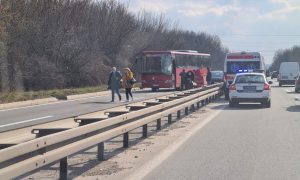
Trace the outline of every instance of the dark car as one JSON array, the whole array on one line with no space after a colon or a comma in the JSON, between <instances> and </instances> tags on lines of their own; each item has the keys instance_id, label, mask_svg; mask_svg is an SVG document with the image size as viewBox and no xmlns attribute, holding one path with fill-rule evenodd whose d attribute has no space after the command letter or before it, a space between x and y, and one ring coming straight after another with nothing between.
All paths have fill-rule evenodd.
<instances>
[{"instance_id":1,"label":"dark car","mask_svg":"<svg viewBox=\"0 0 300 180\"><path fill-rule=\"evenodd\" d=\"M211 71L212 79L212 83L220 82L224 82L224 75L223 71Z\"/></svg>"},{"instance_id":2,"label":"dark car","mask_svg":"<svg viewBox=\"0 0 300 180\"><path fill-rule=\"evenodd\" d=\"M273 71L271 74L271 79L279 77L278 76L278 72L277 71Z\"/></svg>"}]
</instances>

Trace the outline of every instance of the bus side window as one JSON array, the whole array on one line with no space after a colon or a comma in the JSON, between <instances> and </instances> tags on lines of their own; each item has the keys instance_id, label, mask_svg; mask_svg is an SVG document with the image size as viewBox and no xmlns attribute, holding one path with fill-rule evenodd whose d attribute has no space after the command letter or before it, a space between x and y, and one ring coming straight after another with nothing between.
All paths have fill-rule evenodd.
<instances>
[{"instance_id":1,"label":"bus side window","mask_svg":"<svg viewBox=\"0 0 300 180\"><path fill-rule=\"evenodd\" d=\"M142 68L143 69L142 63L143 64L142 60L143 61L142 57L136 57L136 58L137 72L139 73L143 72Z\"/></svg>"}]
</instances>

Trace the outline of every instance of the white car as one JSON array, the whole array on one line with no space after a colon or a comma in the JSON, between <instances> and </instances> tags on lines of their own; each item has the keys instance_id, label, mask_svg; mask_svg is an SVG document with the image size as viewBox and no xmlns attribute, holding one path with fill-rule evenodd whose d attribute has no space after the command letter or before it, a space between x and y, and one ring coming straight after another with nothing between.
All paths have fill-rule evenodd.
<instances>
[{"instance_id":1,"label":"white car","mask_svg":"<svg viewBox=\"0 0 300 180\"><path fill-rule=\"evenodd\" d=\"M236 75L233 82L232 83L229 88L229 106L231 107L237 105L241 102L258 102L265 106L268 108L272 107L271 106L271 102L270 95L271 89L270 84L272 84L272 81L267 82L265 75L262 73L239 73L241 74L236 74Z\"/></svg>"}]
</instances>

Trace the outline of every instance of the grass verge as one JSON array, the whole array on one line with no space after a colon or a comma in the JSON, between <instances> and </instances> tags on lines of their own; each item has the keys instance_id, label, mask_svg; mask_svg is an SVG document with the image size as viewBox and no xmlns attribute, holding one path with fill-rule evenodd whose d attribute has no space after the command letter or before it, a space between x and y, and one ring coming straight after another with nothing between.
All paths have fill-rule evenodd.
<instances>
[{"instance_id":1,"label":"grass verge","mask_svg":"<svg viewBox=\"0 0 300 180\"><path fill-rule=\"evenodd\" d=\"M0 103L6 103L22 101L38 99L53 97L57 98L58 99L67 99L68 94L69 95L82 94L89 93L98 92L107 90L107 86L98 86L94 87L77 88L61 89L48 90L38 91L18 92L10 92L4 93L6 92L0 92Z\"/></svg>"}]
</instances>

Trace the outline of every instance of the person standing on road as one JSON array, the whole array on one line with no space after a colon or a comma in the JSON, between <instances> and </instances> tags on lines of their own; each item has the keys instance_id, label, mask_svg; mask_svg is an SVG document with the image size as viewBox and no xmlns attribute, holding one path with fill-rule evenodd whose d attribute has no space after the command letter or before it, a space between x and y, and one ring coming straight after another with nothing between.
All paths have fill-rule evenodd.
<instances>
[{"instance_id":1,"label":"person standing on road","mask_svg":"<svg viewBox=\"0 0 300 180\"><path fill-rule=\"evenodd\" d=\"M207 73L206 80L208 85L210 85L212 80L212 75L210 69L211 68L207 68Z\"/></svg>"},{"instance_id":2,"label":"person standing on road","mask_svg":"<svg viewBox=\"0 0 300 180\"><path fill-rule=\"evenodd\" d=\"M120 82L122 78L121 72L117 71L116 67L114 67L113 66L112 71L109 76L108 84L108 88L112 89L111 90L112 95L112 99L111 102L114 102L115 93L117 93L118 96L120 101L121 101L120 86Z\"/></svg>"},{"instance_id":3,"label":"person standing on road","mask_svg":"<svg viewBox=\"0 0 300 180\"><path fill-rule=\"evenodd\" d=\"M133 96L131 91L134 83L134 79L132 71L128 68L124 68L124 75L122 79L122 83L124 88L125 88L126 97L126 101L129 101L129 97L130 95L132 102L133 100Z\"/></svg>"},{"instance_id":4,"label":"person standing on road","mask_svg":"<svg viewBox=\"0 0 300 180\"><path fill-rule=\"evenodd\" d=\"M183 71L179 74L181 78L181 87L180 88L181 90L185 90L186 88L187 75L185 71L185 69L183 69Z\"/></svg>"},{"instance_id":5,"label":"person standing on road","mask_svg":"<svg viewBox=\"0 0 300 180\"><path fill-rule=\"evenodd\" d=\"M193 87L194 77L194 73L191 71L189 71L185 74L187 74L186 77L186 86L185 84L186 89L192 89Z\"/></svg>"}]
</instances>

